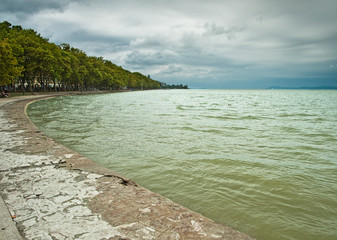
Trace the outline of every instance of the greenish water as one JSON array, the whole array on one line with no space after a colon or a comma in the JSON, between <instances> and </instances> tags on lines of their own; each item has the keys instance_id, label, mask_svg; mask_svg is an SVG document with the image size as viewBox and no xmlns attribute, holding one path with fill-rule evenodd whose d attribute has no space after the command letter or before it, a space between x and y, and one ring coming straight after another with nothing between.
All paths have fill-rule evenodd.
<instances>
[{"instance_id":1,"label":"greenish water","mask_svg":"<svg viewBox=\"0 0 337 240\"><path fill-rule=\"evenodd\" d=\"M150 91L81 96L74 96L45 100L31 104L28 110L30 118L45 133L65 145L87 156L102 165L124 174L142 185L210 218L244 232L258 239L337 239L337 91L273 90L173 90L169 91Z\"/></svg>"}]
</instances>

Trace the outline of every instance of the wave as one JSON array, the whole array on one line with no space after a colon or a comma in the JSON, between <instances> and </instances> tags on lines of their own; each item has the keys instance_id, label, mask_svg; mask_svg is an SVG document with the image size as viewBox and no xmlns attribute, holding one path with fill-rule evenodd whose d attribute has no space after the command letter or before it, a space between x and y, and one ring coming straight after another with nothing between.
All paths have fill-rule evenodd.
<instances>
[{"instance_id":1,"label":"wave","mask_svg":"<svg viewBox=\"0 0 337 240\"><path fill-rule=\"evenodd\" d=\"M207 115L203 117L214 119L223 120L231 120L235 121L246 120L260 120L273 119L270 117L262 116L246 115L242 116L238 115L229 115L221 116Z\"/></svg>"}]
</instances>

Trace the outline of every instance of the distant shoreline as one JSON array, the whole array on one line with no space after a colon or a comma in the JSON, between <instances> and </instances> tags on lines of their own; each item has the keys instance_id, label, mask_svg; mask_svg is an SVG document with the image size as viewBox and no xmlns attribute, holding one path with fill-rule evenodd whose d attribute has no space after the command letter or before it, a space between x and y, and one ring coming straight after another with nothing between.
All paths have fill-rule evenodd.
<instances>
[{"instance_id":1,"label":"distant shoreline","mask_svg":"<svg viewBox=\"0 0 337 240\"><path fill-rule=\"evenodd\" d=\"M189 88L189 90L337 90L337 87L300 87L296 88L290 87L270 87L266 88Z\"/></svg>"},{"instance_id":2,"label":"distant shoreline","mask_svg":"<svg viewBox=\"0 0 337 240\"><path fill-rule=\"evenodd\" d=\"M270 87L266 89L276 89L276 90L278 89L283 90L281 89L290 90L337 90L337 87L331 86L326 86L310 87L286 87L272 86L274 87Z\"/></svg>"}]
</instances>

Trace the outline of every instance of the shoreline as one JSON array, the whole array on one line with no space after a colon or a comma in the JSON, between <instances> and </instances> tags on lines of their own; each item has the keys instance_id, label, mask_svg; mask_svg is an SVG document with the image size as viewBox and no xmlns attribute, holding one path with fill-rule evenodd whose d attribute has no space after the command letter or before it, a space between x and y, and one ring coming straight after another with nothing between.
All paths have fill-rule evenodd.
<instances>
[{"instance_id":1,"label":"shoreline","mask_svg":"<svg viewBox=\"0 0 337 240\"><path fill-rule=\"evenodd\" d=\"M254 239L246 235L205 217L162 196L138 185L127 177L98 165L91 160L70 149L56 142L42 133L30 120L26 114L26 108L31 102L50 97L55 97L54 94L18 97L0 100L0 131L4 137L1 141L0 182L1 196L4 200L17 228L24 239L169 239Z\"/></svg>"}]
</instances>

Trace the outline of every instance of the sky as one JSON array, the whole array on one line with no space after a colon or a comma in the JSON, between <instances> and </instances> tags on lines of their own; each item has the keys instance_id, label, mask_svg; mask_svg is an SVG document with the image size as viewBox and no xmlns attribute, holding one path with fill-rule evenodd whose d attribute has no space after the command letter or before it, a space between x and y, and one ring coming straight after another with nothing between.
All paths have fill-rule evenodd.
<instances>
[{"instance_id":1,"label":"sky","mask_svg":"<svg viewBox=\"0 0 337 240\"><path fill-rule=\"evenodd\" d=\"M7 21L15 25L33 29L56 44L67 43L86 52L90 56L101 56L133 72L140 72L156 80L170 84L182 84L194 88L239 88L252 89L278 86L283 87L294 87L337 86L337 0L180 0L46 0L0 0L0 21Z\"/></svg>"}]
</instances>

